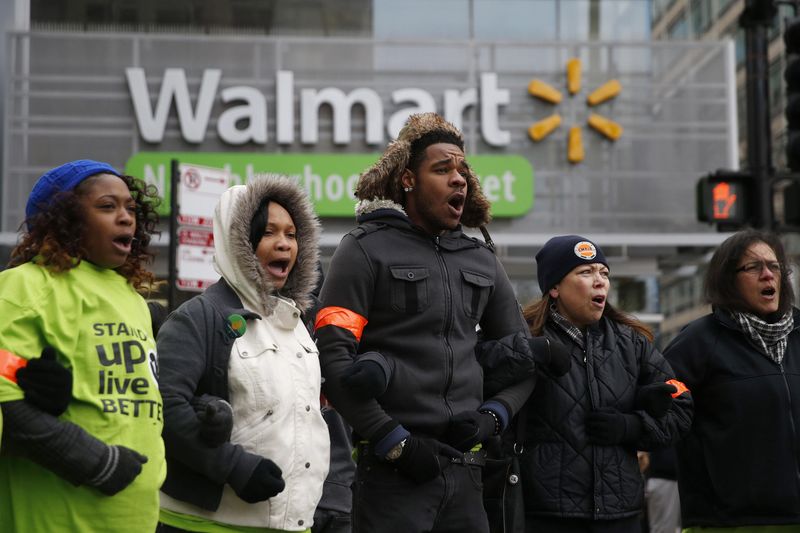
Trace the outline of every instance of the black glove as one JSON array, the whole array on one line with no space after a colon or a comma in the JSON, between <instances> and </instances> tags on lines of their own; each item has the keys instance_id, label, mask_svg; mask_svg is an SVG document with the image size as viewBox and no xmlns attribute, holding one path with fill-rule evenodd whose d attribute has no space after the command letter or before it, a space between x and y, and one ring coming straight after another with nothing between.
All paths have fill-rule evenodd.
<instances>
[{"instance_id":1,"label":"black glove","mask_svg":"<svg viewBox=\"0 0 800 533\"><path fill-rule=\"evenodd\" d=\"M634 409L643 409L651 416L655 418L663 417L668 411L672 404L673 400L672 394L678 391L676 387L668 383L662 382L655 382L644 386L638 389L635 396L634 405Z\"/></svg>"},{"instance_id":2,"label":"black glove","mask_svg":"<svg viewBox=\"0 0 800 533\"><path fill-rule=\"evenodd\" d=\"M272 461L262 457L250 477L242 487L231 486L238 496L247 503L255 503L267 500L284 490L285 483L282 477L282 470Z\"/></svg>"},{"instance_id":3,"label":"black glove","mask_svg":"<svg viewBox=\"0 0 800 533\"><path fill-rule=\"evenodd\" d=\"M388 384L384 370L377 362L367 359L358 359L345 371L341 378L342 385L349 390L355 398L362 400L376 398L385 392Z\"/></svg>"},{"instance_id":4,"label":"black glove","mask_svg":"<svg viewBox=\"0 0 800 533\"><path fill-rule=\"evenodd\" d=\"M423 483L431 480L438 476L445 466L449 465L451 458L461 458L463 454L451 447L434 439L415 437L413 435L408 437L402 453L395 462L399 471L417 483Z\"/></svg>"},{"instance_id":5,"label":"black glove","mask_svg":"<svg viewBox=\"0 0 800 533\"><path fill-rule=\"evenodd\" d=\"M497 428L495 417L488 413L475 411L465 411L452 416L450 419L445 438L446 442L458 450L464 452L469 451L472 447L494 435Z\"/></svg>"},{"instance_id":6,"label":"black glove","mask_svg":"<svg viewBox=\"0 0 800 533\"><path fill-rule=\"evenodd\" d=\"M72 393L72 373L56 361L56 352L54 348L46 345L39 358L29 360L26 366L18 369L16 375L17 383L24 392L24 399L39 409L57 417L66 410L71 399Z\"/></svg>"},{"instance_id":7,"label":"black glove","mask_svg":"<svg viewBox=\"0 0 800 533\"><path fill-rule=\"evenodd\" d=\"M572 362L570 351L564 345L559 342L553 341L544 336L529 338L529 345L534 357L535 364L543 366L553 377L560 377L566 374L570 370Z\"/></svg>"},{"instance_id":8,"label":"black glove","mask_svg":"<svg viewBox=\"0 0 800 533\"><path fill-rule=\"evenodd\" d=\"M218 447L225 442L230 440L233 424L233 414L231 406L225 401L219 398L213 398L207 402L203 402L195 406L195 410L200 423L199 433L202 440L211 447Z\"/></svg>"},{"instance_id":9,"label":"black glove","mask_svg":"<svg viewBox=\"0 0 800 533\"><path fill-rule=\"evenodd\" d=\"M142 465L148 461L147 457L133 450L123 446L109 446L98 471L94 478L87 482L88 485L93 486L106 495L112 496L127 487L141 473Z\"/></svg>"},{"instance_id":10,"label":"black glove","mask_svg":"<svg viewBox=\"0 0 800 533\"><path fill-rule=\"evenodd\" d=\"M585 419L586 433L590 442L600 445L614 445L624 443L634 443L639 439L642 433L642 423L638 416L634 414L622 413L613 408L606 407L590 412Z\"/></svg>"}]
</instances>

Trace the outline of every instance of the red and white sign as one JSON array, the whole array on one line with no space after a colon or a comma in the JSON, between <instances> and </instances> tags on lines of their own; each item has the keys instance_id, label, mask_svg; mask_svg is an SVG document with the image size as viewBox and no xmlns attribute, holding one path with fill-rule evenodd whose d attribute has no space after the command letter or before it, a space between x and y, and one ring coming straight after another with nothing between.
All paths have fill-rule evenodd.
<instances>
[{"instance_id":1,"label":"red and white sign","mask_svg":"<svg viewBox=\"0 0 800 533\"><path fill-rule=\"evenodd\" d=\"M177 269L177 285L181 290L202 291L213 283L219 278L219 274L215 271L213 264L214 249L213 244L213 233L210 229L198 228L178 228L178 242L176 263Z\"/></svg>"},{"instance_id":2,"label":"red and white sign","mask_svg":"<svg viewBox=\"0 0 800 533\"><path fill-rule=\"evenodd\" d=\"M179 225L187 225L212 228L214 210L220 196L229 188L230 180L230 172L224 169L220 169L188 164L179 164L179 185L178 189L179 211L177 218Z\"/></svg>"},{"instance_id":3,"label":"red and white sign","mask_svg":"<svg viewBox=\"0 0 800 533\"><path fill-rule=\"evenodd\" d=\"M177 216L178 230L178 243L176 255L177 285L180 289L200 292L212 284L220 277L214 269L213 261L214 253L212 228L214 211L220 197L229 187L230 174L227 170L188 164L179 164L179 185L178 189L179 209Z\"/></svg>"}]
</instances>

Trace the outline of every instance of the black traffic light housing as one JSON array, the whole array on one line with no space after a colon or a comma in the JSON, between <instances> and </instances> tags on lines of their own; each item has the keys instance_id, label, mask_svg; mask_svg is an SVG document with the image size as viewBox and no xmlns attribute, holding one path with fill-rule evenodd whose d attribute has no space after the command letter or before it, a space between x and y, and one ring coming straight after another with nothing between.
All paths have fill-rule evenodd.
<instances>
[{"instance_id":1,"label":"black traffic light housing","mask_svg":"<svg viewBox=\"0 0 800 533\"><path fill-rule=\"evenodd\" d=\"M786 174L777 174L775 178L775 183L779 185L780 196L776 196L778 205L782 216L779 224L783 230L796 231L800 228L800 174Z\"/></svg>"},{"instance_id":2,"label":"black traffic light housing","mask_svg":"<svg viewBox=\"0 0 800 533\"><path fill-rule=\"evenodd\" d=\"M696 197L697 217L699 221L716 224L719 231L729 231L753 224L754 216L752 202L754 181L751 174L744 172L728 170L717 170L716 172L700 178L696 187Z\"/></svg>"},{"instance_id":3,"label":"black traffic light housing","mask_svg":"<svg viewBox=\"0 0 800 533\"><path fill-rule=\"evenodd\" d=\"M784 72L784 79L786 83L786 99L785 116L787 121L786 140L786 148L787 166L793 172L800 172L800 17L787 21L783 36L786 55L786 64Z\"/></svg>"}]
</instances>

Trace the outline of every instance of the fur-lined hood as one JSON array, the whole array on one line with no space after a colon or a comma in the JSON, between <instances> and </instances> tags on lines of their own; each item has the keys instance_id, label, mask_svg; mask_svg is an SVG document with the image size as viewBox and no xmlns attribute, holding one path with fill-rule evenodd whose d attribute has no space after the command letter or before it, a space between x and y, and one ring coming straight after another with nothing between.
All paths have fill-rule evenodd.
<instances>
[{"instance_id":1,"label":"fur-lined hood","mask_svg":"<svg viewBox=\"0 0 800 533\"><path fill-rule=\"evenodd\" d=\"M404 205L404 195L401 180L404 171L408 166L412 142L433 131L442 131L455 135L463 142L463 136L457 128L435 113L423 113L411 115L395 141L390 143L378 162L361 174L356 189L355 194L360 203L365 202L387 200L399 205ZM460 223L467 227L481 227L491 220L490 203L483 194L478 179L470 168L467 178L468 187L466 201Z\"/></svg>"},{"instance_id":2,"label":"fur-lined hood","mask_svg":"<svg viewBox=\"0 0 800 533\"><path fill-rule=\"evenodd\" d=\"M271 314L276 303L273 297L277 295L293 299L301 311L307 310L312 304L311 294L318 280L319 274L317 267L319 256L318 246L320 225L307 194L295 181L277 174L262 174L255 177L246 184L231 187L220 198L215 211L214 226L215 268L236 292L247 306L267 317ZM288 211L296 227L298 250L297 259L284 287L277 293L272 283L261 266L251 246L249 238L250 222L265 197L278 203Z\"/></svg>"}]
</instances>

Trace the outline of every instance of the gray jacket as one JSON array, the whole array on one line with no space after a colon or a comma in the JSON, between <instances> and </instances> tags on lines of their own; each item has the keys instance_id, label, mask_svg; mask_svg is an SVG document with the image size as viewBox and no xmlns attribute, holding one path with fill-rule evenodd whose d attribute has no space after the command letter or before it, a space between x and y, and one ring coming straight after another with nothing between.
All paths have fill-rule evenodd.
<instances>
[{"instance_id":1,"label":"gray jacket","mask_svg":"<svg viewBox=\"0 0 800 533\"><path fill-rule=\"evenodd\" d=\"M320 296L323 308L317 319L316 328L326 395L359 435L374 442L384 436L386 427L396 422L414 434L442 439L452 414L478 408L483 402L483 373L474 353L477 340L476 326L480 327L486 339L496 339L527 329L509 281L500 263L486 245L463 234L460 229L434 237L417 228L399 209L380 208L359 217L361 225L343 238L334 255ZM386 392L377 399L358 401L340 384L341 377L358 353L379 352L389 362L391 378ZM520 402L506 401L511 410ZM523 400L533 386L528 384Z\"/></svg>"}]
</instances>

